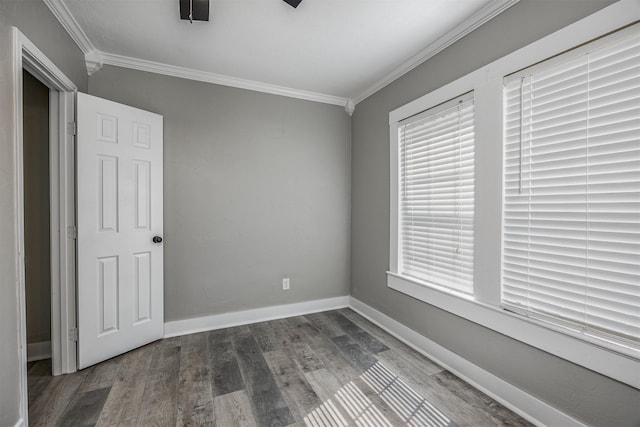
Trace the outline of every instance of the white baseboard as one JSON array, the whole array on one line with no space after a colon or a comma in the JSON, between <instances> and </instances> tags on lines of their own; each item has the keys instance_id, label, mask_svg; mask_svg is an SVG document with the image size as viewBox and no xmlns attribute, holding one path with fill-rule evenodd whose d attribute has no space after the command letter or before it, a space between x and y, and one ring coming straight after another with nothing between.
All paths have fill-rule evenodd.
<instances>
[{"instance_id":1,"label":"white baseboard","mask_svg":"<svg viewBox=\"0 0 640 427\"><path fill-rule=\"evenodd\" d=\"M51 358L51 344L50 340L45 342L29 343L27 345L27 361L29 362L41 360Z\"/></svg>"},{"instance_id":2,"label":"white baseboard","mask_svg":"<svg viewBox=\"0 0 640 427\"><path fill-rule=\"evenodd\" d=\"M16 423L14 426L15 427L24 427L24 419L22 418L20 418Z\"/></svg>"},{"instance_id":3,"label":"white baseboard","mask_svg":"<svg viewBox=\"0 0 640 427\"><path fill-rule=\"evenodd\" d=\"M233 312L188 319L166 322L164 326L165 330L164 336L165 338L218 329L296 316L348 307L351 298L348 296L337 297L283 305L267 307L243 311Z\"/></svg>"},{"instance_id":4,"label":"white baseboard","mask_svg":"<svg viewBox=\"0 0 640 427\"><path fill-rule=\"evenodd\" d=\"M435 362L529 421L540 426L562 426L566 427L579 426L585 426L580 421L507 382L427 338L381 312L351 296L350 301L350 308Z\"/></svg>"}]
</instances>

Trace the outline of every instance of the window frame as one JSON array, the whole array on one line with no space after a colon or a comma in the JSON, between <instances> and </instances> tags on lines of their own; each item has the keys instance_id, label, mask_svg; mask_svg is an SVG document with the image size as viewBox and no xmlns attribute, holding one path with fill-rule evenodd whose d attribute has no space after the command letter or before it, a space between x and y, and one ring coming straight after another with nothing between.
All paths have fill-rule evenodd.
<instances>
[{"instance_id":1,"label":"window frame","mask_svg":"<svg viewBox=\"0 0 640 427\"><path fill-rule=\"evenodd\" d=\"M503 188L503 87L504 77L543 61L615 31L639 22L640 2L633 0L622 0L514 52L390 112L389 116L390 148L390 228L389 267L386 286L537 348L555 355L629 385L640 389L640 351L590 338L567 329L509 312L501 307ZM442 288L399 274L399 195L399 143L398 132L400 121L471 91L474 91L475 113L475 154L474 265L484 268L474 268L473 279L474 295L468 295Z\"/></svg>"},{"instance_id":2,"label":"window frame","mask_svg":"<svg viewBox=\"0 0 640 427\"><path fill-rule=\"evenodd\" d=\"M581 59L585 61L583 66L587 68L587 53L596 52L601 49L632 36L636 38L640 36L640 22L618 30L570 51L512 74L504 78L505 91L508 85L517 82L521 83L523 78L534 75L538 76L545 71L555 69L559 66ZM578 320L569 317L565 318L543 311L530 310L524 306L520 306L512 302L506 301L502 295L501 305L506 309L525 316L529 316L538 319L545 324L550 323L576 330L580 337L594 336L597 341L610 341L614 351L625 351L617 347L627 345L640 351L640 342L635 342L631 339L624 336L617 336L612 332L594 327L588 322L582 323ZM501 277L502 289L504 293L505 275L508 270L504 263L505 247L505 228L503 223L502 237L503 249L503 255ZM508 212L506 200L507 193L504 189L506 182L506 160L503 175L503 216ZM534 190L538 188L534 183L529 186L523 186L521 181L521 188L523 192L530 188ZM529 201L528 208L535 207L540 202L534 201ZM503 156L506 155L507 143L506 136L503 145ZM529 174L535 177L536 171L521 172L521 174ZM531 159L529 165L533 167L538 165ZM529 140L527 144L530 148L534 143ZM585 153L583 158L586 161L588 155ZM527 108L520 104L521 110ZM586 195L592 194L587 190ZM505 96L504 103L508 103ZM589 210L585 207L585 214ZM555 172L561 168L556 167ZM585 243L590 239L585 238ZM585 308L590 306L585 303Z\"/></svg>"},{"instance_id":3,"label":"window frame","mask_svg":"<svg viewBox=\"0 0 640 427\"><path fill-rule=\"evenodd\" d=\"M443 111L448 110L454 107L459 103L466 103L471 101L473 111L472 116L475 115L474 94L472 91L455 97L424 111L419 114L406 118L398 123L398 131L399 133L403 126L409 125L420 121L427 117L440 114ZM403 242L401 230L402 226L402 221L400 212L402 209L401 195L402 191L400 180L399 183L398 216L398 271L405 270L402 253ZM454 288L440 283L424 280L424 281L427 285L462 293L468 296L469 292L458 291ZM399 155L398 166L402 160L401 152L403 143L398 133L398 156ZM408 275L412 280L423 281L423 280L414 275ZM473 279L470 287L473 287ZM475 141L473 144L475 151Z\"/></svg>"}]
</instances>

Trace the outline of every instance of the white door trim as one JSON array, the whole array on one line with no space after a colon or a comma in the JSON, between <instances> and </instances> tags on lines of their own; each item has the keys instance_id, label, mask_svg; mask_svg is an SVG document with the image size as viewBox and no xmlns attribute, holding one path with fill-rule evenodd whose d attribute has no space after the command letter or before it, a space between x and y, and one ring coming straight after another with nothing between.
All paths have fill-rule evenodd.
<instances>
[{"instance_id":1,"label":"white door trim","mask_svg":"<svg viewBox=\"0 0 640 427\"><path fill-rule=\"evenodd\" d=\"M74 122L76 85L24 35L14 26L12 30L14 61L13 73L14 145L15 187L14 210L16 218L18 299L19 359L20 390L21 398L20 416L24 425L28 425L27 365L24 244L23 125L23 69L27 70L50 89L50 156L51 210L52 348L53 375L76 371L76 343L70 340L70 329L76 327L75 298L75 241L69 238L67 230L75 224L74 137L68 130L69 123Z\"/></svg>"}]
</instances>

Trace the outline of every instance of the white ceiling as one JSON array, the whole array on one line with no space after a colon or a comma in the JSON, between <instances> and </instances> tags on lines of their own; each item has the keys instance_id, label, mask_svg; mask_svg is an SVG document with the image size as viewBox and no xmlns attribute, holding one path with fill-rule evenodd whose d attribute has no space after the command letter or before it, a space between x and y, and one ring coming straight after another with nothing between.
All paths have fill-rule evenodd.
<instances>
[{"instance_id":1,"label":"white ceiling","mask_svg":"<svg viewBox=\"0 0 640 427\"><path fill-rule=\"evenodd\" d=\"M280 0L210 0L210 21L190 23L179 19L178 0L48 0L47 4L62 2L88 40L89 49L94 48L101 52L182 67L193 70L342 98L361 99L387 79L420 59L431 46L438 47L458 33L462 35L481 20L514 2L506 0L304 0L296 10Z\"/></svg>"}]
</instances>

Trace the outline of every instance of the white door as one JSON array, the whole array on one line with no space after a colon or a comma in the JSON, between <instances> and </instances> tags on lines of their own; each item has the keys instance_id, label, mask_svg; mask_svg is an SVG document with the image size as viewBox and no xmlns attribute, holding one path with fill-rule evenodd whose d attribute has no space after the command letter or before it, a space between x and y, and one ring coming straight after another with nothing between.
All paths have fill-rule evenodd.
<instances>
[{"instance_id":1,"label":"white door","mask_svg":"<svg viewBox=\"0 0 640 427\"><path fill-rule=\"evenodd\" d=\"M77 137L78 277L78 364L81 369L163 337L163 246L161 242L163 227L163 118L159 115L78 92L77 105L78 132Z\"/></svg>"}]
</instances>

